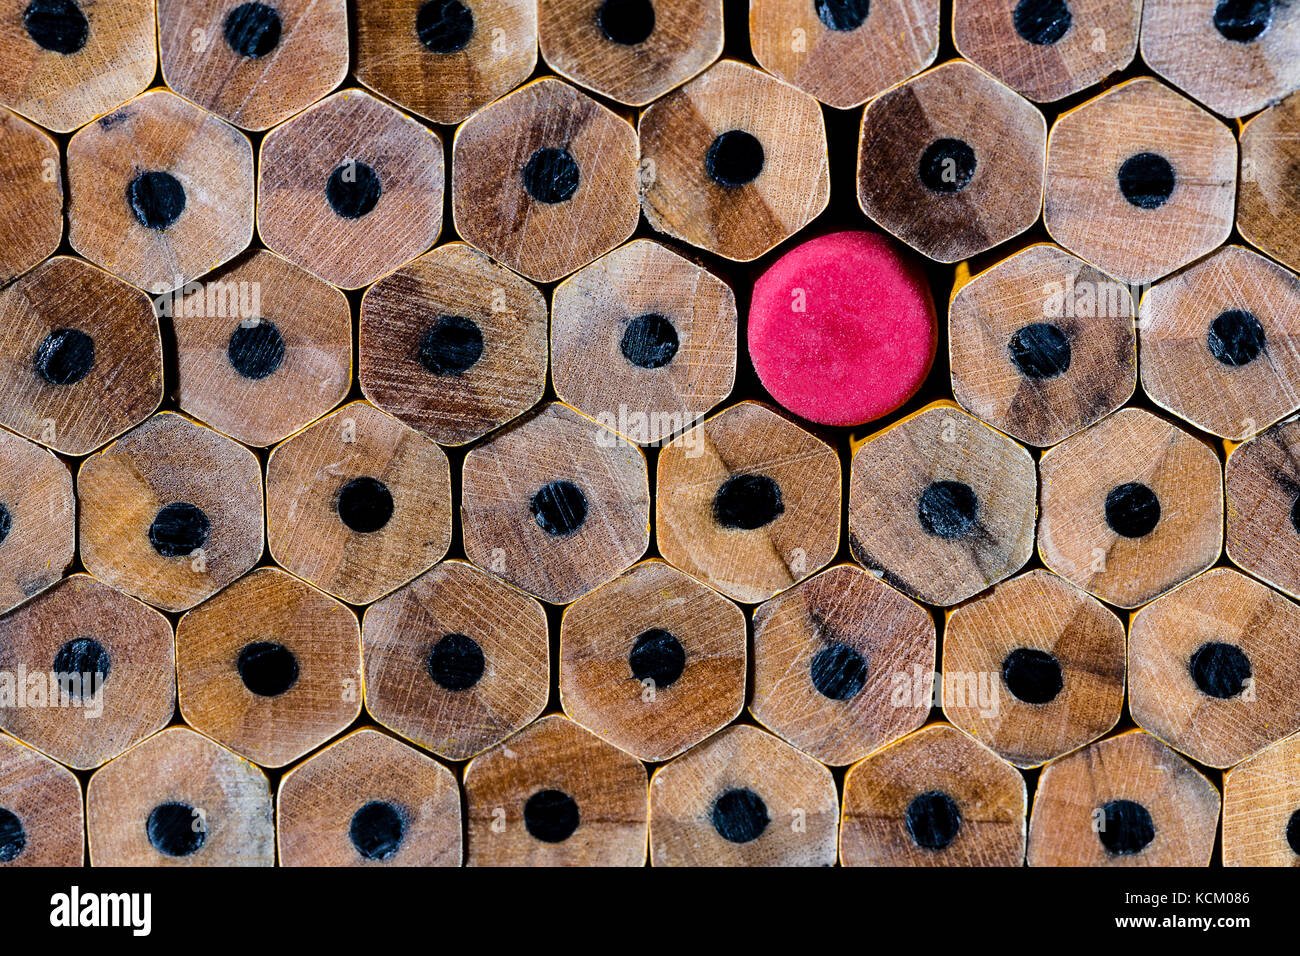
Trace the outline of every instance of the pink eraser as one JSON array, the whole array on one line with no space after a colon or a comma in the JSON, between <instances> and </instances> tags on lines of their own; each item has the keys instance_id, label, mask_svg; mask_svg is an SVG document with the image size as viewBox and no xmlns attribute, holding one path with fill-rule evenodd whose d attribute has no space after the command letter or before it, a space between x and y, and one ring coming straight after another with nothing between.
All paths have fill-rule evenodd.
<instances>
[{"instance_id":1,"label":"pink eraser","mask_svg":"<svg viewBox=\"0 0 1300 956\"><path fill-rule=\"evenodd\" d=\"M748 324L748 352L762 384L781 406L810 421L835 426L861 425L899 408L919 390L933 363L938 337L936 314L928 283L920 262L885 235L863 231L842 231L811 239L782 256L755 282Z\"/></svg>"}]
</instances>

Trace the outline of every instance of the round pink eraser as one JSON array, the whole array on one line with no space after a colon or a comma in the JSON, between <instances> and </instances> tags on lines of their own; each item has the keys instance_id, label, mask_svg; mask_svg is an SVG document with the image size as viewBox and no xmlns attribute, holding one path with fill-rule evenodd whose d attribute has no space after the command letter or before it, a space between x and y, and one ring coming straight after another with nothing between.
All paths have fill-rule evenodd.
<instances>
[{"instance_id":1,"label":"round pink eraser","mask_svg":"<svg viewBox=\"0 0 1300 956\"><path fill-rule=\"evenodd\" d=\"M755 283L748 322L748 346L751 360L763 385L780 405L802 418L825 425L861 425L896 410L918 391L932 366L938 341L937 319L927 280L919 261L886 236L866 231L842 231L803 242L775 262Z\"/></svg>"}]
</instances>

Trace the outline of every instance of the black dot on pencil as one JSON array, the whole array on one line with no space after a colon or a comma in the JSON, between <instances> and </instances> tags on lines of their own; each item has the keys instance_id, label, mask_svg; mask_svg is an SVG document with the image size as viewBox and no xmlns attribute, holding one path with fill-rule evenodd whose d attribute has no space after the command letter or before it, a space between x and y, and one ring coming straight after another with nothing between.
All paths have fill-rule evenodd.
<instances>
[{"instance_id":1,"label":"black dot on pencil","mask_svg":"<svg viewBox=\"0 0 1300 956\"><path fill-rule=\"evenodd\" d=\"M203 546L211 530L210 520L202 510L189 502L174 502L166 505L158 511L148 531L149 542L159 554L168 558L187 556Z\"/></svg>"},{"instance_id":2,"label":"black dot on pencil","mask_svg":"<svg viewBox=\"0 0 1300 956\"><path fill-rule=\"evenodd\" d=\"M941 791L930 791L918 795L910 801L905 814L905 825L914 842L925 849L941 850L949 846L955 839L961 827L962 817L958 806L951 796Z\"/></svg>"},{"instance_id":3,"label":"black dot on pencil","mask_svg":"<svg viewBox=\"0 0 1300 956\"><path fill-rule=\"evenodd\" d=\"M358 852L364 859L379 861L386 860L394 856L400 848L405 834L406 825L403 813L391 803L384 801L370 801L358 809L352 816L349 828L349 838Z\"/></svg>"},{"instance_id":4,"label":"black dot on pencil","mask_svg":"<svg viewBox=\"0 0 1300 956\"><path fill-rule=\"evenodd\" d=\"M286 351L283 337L275 324L262 318L253 324L240 323L232 333L228 341L227 355L231 365L241 377L256 380L263 379L275 372L282 364Z\"/></svg>"},{"instance_id":5,"label":"black dot on pencil","mask_svg":"<svg viewBox=\"0 0 1300 956\"><path fill-rule=\"evenodd\" d=\"M38 375L50 385L72 385L84 379L93 368L95 360L94 340L90 335L78 329L62 328L48 333L37 347L34 356L34 364Z\"/></svg>"},{"instance_id":6,"label":"black dot on pencil","mask_svg":"<svg viewBox=\"0 0 1300 956\"><path fill-rule=\"evenodd\" d=\"M53 662L53 673L77 679L68 681L69 696L77 698L93 696L81 691L101 688L111 669L111 656L99 641L89 637L79 637L64 643L56 653Z\"/></svg>"},{"instance_id":7,"label":"black dot on pencil","mask_svg":"<svg viewBox=\"0 0 1300 956\"><path fill-rule=\"evenodd\" d=\"M1273 13L1273 0L1220 0L1216 7L1213 17L1214 26L1225 39L1241 43L1249 43L1257 39L1271 25Z\"/></svg>"},{"instance_id":8,"label":"black dot on pencil","mask_svg":"<svg viewBox=\"0 0 1300 956\"><path fill-rule=\"evenodd\" d=\"M660 628L654 628L645 631L636 638L629 656L629 663L633 677L640 682L651 681L656 688L668 688L680 678L685 668L686 660L685 650L677 637L668 631Z\"/></svg>"},{"instance_id":9,"label":"black dot on pencil","mask_svg":"<svg viewBox=\"0 0 1300 956\"><path fill-rule=\"evenodd\" d=\"M819 19L829 29L842 32L855 30L865 22L869 14L870 6L869 0L815 0L815 9Z\"/></svg>"},{"instance_id":10,"label":"black dot on pencil","mask_svg":"<svg viewBox=\"0 0 1300 956\"><path fill-rule=\"evenodd\" d=\"M0 502L0 544L3 544L11 529L13 520L12 515L7 506L2 502Z\"/></svg>"},{"instance_id":11,"label":"black dot on pencil","mask_svg":"<svg viewBox=\"0 0 1300 956\"><path fill-rule=\"evenodd\" d=\"M635 366L646 369L658 369L670 363L679 350L680 342L676 328L668 318L658 313L648 313L636 317L628 322L620 341L620 350L627 361Z\"/></svg>"},{"instance_id":12,"label":"black dot on pencil","mask_svg":"<svg viewBox=\"0 0 1300 956\"><path fill-rule=\"evenodd\" d=\"M274 8L263 3L252 2L241 4L229 12L224 21L224 34L226 42L235 53L243 57L256 59L267 55L279 45L282 29L281 17Z\"/></svg>"},{"instance_id":13,"label":"black dot on pencil","mask_svg":"<svg viewBox=\"0 0 1300 956\"><path fill-rule=\"evenodd\" d=\"M556 480L543 485L530 499L530 512L540 527L548 534L555 537L562 537L575 533L584 525L588 511L588 503L585 495L578 485L568 480Z\"/></svg>"},{"instance_id":14,"label":"black dot on pencil","mask_svg":"<svg viewBox=\"0 0 1300 956\"><path fill-rule=\"evenodd\" d=\"M1108 493L1104 507L1105 518L1108 525L1114 532L1124 537L1134 539L1143 537L1154 530L1161 518L1161 508L1158 496L1147 486L1139 482L1128 482L1115 487Z\"/></svg>"},{"instance_id":15,"label":"black dot on pencil","mask_svg":"<svg viewBox=\"0 0 1300 956\"><path fill-rule=\"evenodd\" d=\"M429 0L420 7L416 17L416 32L421 43L432 52L440 54L449 54L465 49L474 34L474 16L469 7L460 0Z\"/></svg>"},{"instance_id":16,"label":"black dot on pencil","mask_svg":"<svg viewBox=\"0 0 1300 956\"><path fill-rule=\"evenodd\" d=\"M1286 829L1286 837L1288 844L1294 853L1300 856L1300 807L1290 815ZM3 846L3 841L0 839L0 846ZM0 859L4 859L1 854Z\"/></svg>"},{"instance_id":17,"label":"black dot on pencil","mask_svg":"<svg viewBox=\"0 0 1300 956\"><path fill-rule=\"evenodd\" d=\"M200 823L200 816L191 805L181 802L171 801L157 805L150 813L146 825L148 839L155 849L168 856L179 857L190 855L200 849L206 841L206 831Z\"/></svg>"},{"instance_id":18,"label":"black dot on pencil","mask_svg":"<svg viewBox=\"0 0 1300 956\"><path fill-rule=\"evenodd\" d=\"M646 41L654 29L656 20L654 7L650 0L604 0L597 12L597 23L604 36L612 42L630 46L638 45Z\"/></svg>"},{"instance_id":19,"label":"black dot on pencil","mask_svg":"<svg viewBox=\"0 0 1300 956\"><path fill-rule=\"evenodd\" d=\"M1031 379L1042 380L1058 377L1070 369L1071 349L1069 336L1053 323L1042 322L1027 325L1016 331L1008 343L1008 349L1013 363L1022 375Z\"/></svg>"},{"instance_id":20,"label":"black dot on pencil","mask_svg":"<svg viewBox=\"0 0 1300 956\"><path fill-rule=\"evenodd\" d=\"M481 359L484 349L484 337L478 325L469 318L458 315L439 315L421 337L417 349L419 362L430 373L441 376L458 376L464 374Z\"/></svg>"},{"instance_id":21,"label":"black dot on pencil","mask_svg":"<svg viewBox=\"0 0 1300 956\"><path fill-rule=\"evenodd\" d=\"M0 807L0 863L8 863L18 858L26 846L26 834L19 817L7 808Z\"/></svg>"},{"instance_id":22,"label":"black dot on pencil","mask_svg":"<svg viewBox=\"0 0 1300 956\"><path fill-rule=\"evenodd\" d=\"M1013 25L1018 35L1027 42L1041 46L1051 45L1059 41L1070 29L1073 17L1069 7L1065 0L1020 0L1013 12Z\"/></svg>"},{"instance_id":23,"label":"black dot on pencil","mask_svg":"<svg viewBox=\"0 0 1300 956\"><path fill-rule=\"evenodd\" d=\"M1236 645L1220 642L1207 642L1199 647L1193 654L1189 662L1189 670L1194 681L1203 694L1219 699L1228 699L1241 695L1253 673L1250 661L1246 654Z\"/></svg>"},{"instance_id":24,"label":"black dot on pencil","mask_svg":"<svg viewBox=\"0 0 1300 956\"><path fill-rule=\"evenodd\" d=\"M784 513L785 509L780 486L773 478L761 474L743 474L730 477L719 489L715 496L712 509L715 522L724 527L742 530L755 530L773 522Z\"/></svg>"},{"instance_id":25,"label":"black dot on pencil","mask_svg":"<svg viewBox=\"0 0 1300 956\"><path fill-rule=\"evenodd\" d=\"M338 516L348 528L359 533L373 533L385 527L394 512L394 500L390 491L382 481L370 476L363 476L347 481L339 491L337 505Z\"/></svg>"},{"instance_id":26,"label":"black dot on pencil","mask_svg":"<svg viewBox=\"0 0 1300 956\"><path fill-rule=\"evenodd\" d=\"M571 199L580 185L581 175L577 162L566 149L543 147L534 152L521 171L523 185L528 194L538 201L547 204L557 204Z\"/></svg>"},{"instance_id":27,"label":"black dot on pencil","mask_svg":"<svg viewBox=\"0 0 1300 956\"><path fill-rule=\"evenodd\" d=\"M1097 823L1097 834L1100 841L1108 852L1115 856L1131 855L1142 851L1155 838L1155 826L1149 811L1141 804L1130 800L1120 799L1107 802L1101 808L1101 818Z\"/></svg>"},{"instance_id":28,"label":"black dot on pencil","mask_svg":"<svg viewBox=\"0 0 1300 956\"><path fill-rule=\"evenodd\" d=\"M127 187L126 193L128 202L137 221L142 225L156 231L164 231L180 217L186 206L186 196L184 188L178 179L169 172L155 170L142 173L133 178Z\"/></svg>"},{"instance_id":29,"label":"black dot on pencil","mask_svg":"<svg viewBox=\"0 0 1300 956\"><path fill-rule=\"evenodd\" d=\"M23 23L30 38L44 49L67 55L78 52L85 45L89 32L89 24L83 12L73 0L32 0L24 10Z\"/></svg>"},{"instance_id":30,"label":"black dot on pencil","mask_svg":"<svg viewBox=\"0 0 1300 956\"><path fill-rule=\"evenodd\" d=\"M945 137L933 141L922 154L918 168L918 175L925 188L937 193L956 193L967 187L973 178L978 165L974 149L963 140Z\"/></svg>"},{"instance_id":31,"label":"black dot on pencil","mask_svg":"<svg viewBox=\"0 0 1300 956\"><path fill-rule=\"evenodd\" d=\"M326 199L336 214L347 219L360 219L374 209L382 195L381 179L372 167L361 161L348 161L338 166L329 176L326 186Z\"/></svg>"},{"instance_id":32,"label":"black dot on pencil","mask_svg":"<svg viewBox=\"0 0 1300 956\"><path fill-rule=\"evenodd\" d=\"M919 521L923 529L932 536L947 539L955 539L967 536L977 528L979 515L979 498L970 486L962 482L947 480L940 480L927 485L919 497L917 512Z\"/></svg>"},{"instance_id":33,"label":"black dot on pencil","mask_svg":"<svg viewBox=\"0 0 1300 956\"><path fill-rule=\"evenodd\" d=\"M812 657L810 664L810 677L815 688L825 697L835 700L847 700L857 695L865 685L869 674L868 661L855 649L839 642L818 650Z\"/></svg>"},{"instance_id":34,"label":"black dot on pencil","mask_svg":"<svg viewBox=\"0 0 1300 956\"><path fill-rule=\"evenodd\" d=\"M1018 699L1029 704L1045 704L1055 699L1064 687L1061 665L1056 657L1041 650L1021 647L1012 650L1005 658L1002 665L1002 679L1007 688Z\"/></svg>"},{"instance_id":35,"label":"black dot on pencil","mask_svg":"<svg viewBox=\"0 0 1300 956\"><path fill-rule=\"evenodd\" d=\"M570 837L580 825L581 816L577 802L568 794L558 789L545 789L533 793L526 802L524 808L524 821L527 832L537 840L548 843L561 843Z\"/></svg>"},{"instance_id":36,"label":"black dot on pencil","mask_svg":"<svg viewBox=\"0 0 1300 956\"><path fill-rule=\"evenodd\" d=\"M711 821L716 832L727 841L738 844L748 843L762 836L771 821L765 801L756 793L746 788L733 788L725 791L716 799L712 808Z\"/></svg>"},{"instance_id":37,"label":"black dot on pencil","mask_svg":"<svg viewBox=\"0 0 1300 956\"><path fill-rule=\"evenodd\" d=\"M296 684L299 674L299 666L296 656L287 648L281 644L269 641L256 641L245 645L238 654L236 668L246 688L252 693L262 697L277 697L287 692Z\"/></svg>"},{"instance_id":38,"label":"black dot on pencil","mask_svg":"<svg viewBox=\"0 0 1300 956\"><path fill-rule=\"evenodd\" d=\"M1170 162L1161 155L1150 152L1142 152L1129 157L1120 166L1117 176L1121 193L1131 205L1144 210L1154 210L1165 204L1173 193L1176 183L1176 174Z\"/></svg>"},{"instance_id":39,"label":"black dot on pencil","mask_svg":"<svg viewBox=\"0 0 1300 956\"><path fill-rule=\"evenodd\" d=\"M765 163L765 152L762 144L752 133L734 128L719 135L710 143L705 156L705 170L717 184L727 188L737 188L752 182L762 173Z\"/></svg>"},{"instance_id":40,"label":"black dot on pencil","mask_svg":"<svg viewBox=\"0 0 1300 956\"><path fill-rule=\"evenodd\" d=\"M430 677L438 686L451 691L463 691L474 687L482 677L485 670L485 656L479 644L473 638L461 633L451 633L443 636L433 645L428 656L427 667Z\"/></svg>"},{"instance_id":41,"label":"black dot on pencil","mask_svg":"<svg viewBox=\"0 0 1300 956\"><path fill-rule=\"evenodd\" d=\"M1245 310L1234 309L1222 312L1210 324L1207 334L1207 348L1218 361L1229 367L1238 367L1251 363L1266 346L1266 335L1263 326L1253 314Z\"/></svg>"}]
</instances>

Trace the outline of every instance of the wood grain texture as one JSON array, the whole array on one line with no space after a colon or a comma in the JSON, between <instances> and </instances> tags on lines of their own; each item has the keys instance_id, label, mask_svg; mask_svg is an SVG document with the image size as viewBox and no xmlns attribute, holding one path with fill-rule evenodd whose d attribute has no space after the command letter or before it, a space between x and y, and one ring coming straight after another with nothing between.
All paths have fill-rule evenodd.
<instances>
[{"instance_id":1,"label":"wood grain texture","mask_svg":"<svg viewBox=\"0 0 1300 956\"><path fill-rule=\"evenodd\" d=\"M360 89L345 89L315 104L269 133L260 145L257 222L259 235L269 248L325 280L344 289L361 288L432 247L441 230L445 176L442 141L436 132ZM355 206L356 216L337 213L328 198L330 181L347 182L350 174L359 192L376 176L378 194L368 209Z\"/></svg>"},{"instance_id":2,"label":"wood grain texture","mask_svg":"<svg viewBox=\"0 0 1300 956\"><path fill-rule=\"evenodd\" d=\"M704 267L651 240L635 240L609 253L564 281L554 290L551 332L551 379L559 398L636 443L657 444L684 430L730 394L736 377L737 310L732 287ZM647 315L665 318L672 327L672 355L663 363L658 336L645 324Z\"/></svg>"},{"instance_id":3,"label":"wood grain texture","mask_svg":"<svg viewBox=\"0 0 1300 956\"><path fill-rule=\"evenodd\" d=\"M810 755L829 765L846 765L922 726L930 710L936 643L934 623L929 612L854 564L841 564L828 569L760 605L754 612L754 688L749 710L761 724ZM899 694L899 688L920 685L922 694Z\"/></svg>"},{"instance_id":4,"label":"wood grain texture","mask_svg":"<svg viewBox=\"0 0 1300 956\"><path fill-rule=\"evenodd\" d=\"M0 291L0 382L0 424L66 455L82 455L92 451L143 420L160 404L163 390L162 348L158 322L147 296L100 269L73 257L55 256ZM34 361L42 345L63 339L55 334L65 329L79 332L93 339L93 364L82 379L56 385L40 373ZM66 303L78 303L75 309L66 308Z\"/></svg>"},{"instance_id":5,"label":"wood grain texture","mask_svg":"<svg viewBox=\"0 0 1300 956\"><path fill-rule=\"evenodd\" d=\"M166 90L157 88L144 94L75 133L67 148L69 242L77 252L131 283L154 294L171 291L200 276L246 249L253 238L253 155L249 140L233 126ZM175 177L184 192L184 207L175 220L162 229L146 225L127 197L138 175L155 171Z\"/></svg>"},{"instance_id":6,"label":"wood grain texture","mask_svg":"<svg viewBox=\"0 0 1300 956\"><path fill-rule=\"evenodd\" d=\"M76 503L71 474L67 466L51 452L8 432L0 431L0 460L4 461L3 475L0 479L0 615L56 583L72 561L75 548Z\"/></svg>"},{"instance_id":7,"label":"wood grain texture","mask_svg":"<svg viewBox=\"0 0 1300 956\"><path fill-rule=\"evenodd\" d=\"M465 768L464 779L468 832L467 866L643 866L646 857L647 811L647 778L642 763L561 716L550 714L474 760ZM554 841L555 831L538 830L553 839L542 840L529 832L528 800L547 790L567 794L577 807L578 825L563 839Z\"/></svg>"},{"instance_id":8,"label":"wood grain texture","mask_svg":"<svg viewBox=\"0 0 1300 956\"><path fill-rule=\"evenodd\" d=\"M99 766L166 725L176 705L172 627L160 613L84 574L75 574L0 620L0 673L8 674L8 705L0 709L0 728L73 769L88 769ZM93 676L97 671L66 672L57 661L65 644L89 637L108 655L108 669L102 678ZM48 692L52 680L59 693L53 697ZM56 677L65 673L78 673L78 679ZM33 688L41 684L45 691L38 697Z\"/></svg>"},{"instance_id":9,"label":"wood grain texture","mask_svg":"<svg viewBox=\"0 0 1300 956\"><path fill-rule=\"evenodd\" d=\"M87 813L89 852L92 866L204 866L227 867L274 866L275 840L271 794L266 776L254 765L188 728L177 726L161 731L96 772L87 786ZM201 847L181 857L164 854L152 846L146 825L154 809L165 803L179 803L191 808L194 832L204 834Z\"/></svg>"},{"instance_id":10,"label":"wood grain texture","mask_svg":"<svg viewBox=\"0 0 1300 956\"><path fill-rule=\"evenodd\" d=\"M1044 453L1040 461L1042 492L1038 550L1046 567L1107 603L1126 608L1138 607L1213 564L1220 554L1223 538L1222 471L1215 452L1200 439L1142 409L1124 409ZM1158 504L1155 525L1147 533L1132 537L1118 533L1107 521L1107 500L1125 485L1143 485L1153 493Z\"/></svg>"},{"instance_id":11,"label":"wood grain texture","mask_svg":"<svg viewBox=\"0 0 1300 956\"><path fill-rule=\"evenodd\" d=\"M952 60L930 69L875 98L864 111L860 134L857 177L858 204L875 223L931 259L950 264L988 249L1023 232L1036 222L1041 208L1047 128L1041 112L1024 98L966 61ZM945 188L937 190L926 183L930 152L938 142L957 140L975 155L966 184L959 186L963 166L938 167Z\"/></svg>"},{"instance_id":12,"label":"wood grain texture","mask_svg":"<svg viewBox=\"0 0 1300 956\"><path fill-rule=\"evenodd\" d=\"M953 395L968 411L1016 439L1038 447L1050 446L1089 426L1121 406L1132 396L1138 379L1133 297L1127 287L1052 244L1042 243L1027 248L985 270L954 291L949 309L949 355ZM1013 347L1020 337L1054 333L1037 328L1046 324L1066 338L1066 367L1058 374L1043 375L1031 357L1030 375L1017 364Z\"/></svg>"},{"instance_id":13,"label":"wood grain texture","mask_svg":"<svg viewBox=\"0 0 1300 956\"><path fill-rule=\"evenodd\" d=\"M1223 831L1222 853L1224 866L1300 866L1300 855L1288 839L1289 826L1294 827L1295 815L1300 808L1300 735L1294 735L1227 771L1224 778Z\"/></svg>"},{"instance_id":14,"label":"wood grain texture","mask_svg":"<svg viewBox=\"0 0 1300 956\"><path fill-rule=\"evenodd\" d=\"M462 859L461 812L459 789L455 775L444 765L378 731L366 727L339 739L282 776L277 797L277 844L281 866L357 866L430 867L459 866ZM356 812L375 801L389 804L398 810L402 823L398 845L379 858L364 856L349 835Z\"/></svg>"},{"instance_id":15,"label":"wood grain texture","mask_svg":"<svg viewBox=\"0 0 1300 956\"><path fill-rule=\"evenodd\" d=\"M775 737L753 726L737 725L725 729L654 772L650 787L651 857L653 866L828 866L834 864L838 826L838 799L831 774L823 765ZM726 794L744 790L751 795L743 801L751 811L744 819L719 828L717 824L738 800ZM745 838L742 843L723 835L723 831Z\"/></svg>"},{"instance_id":16,"label":"wood grain texture","mask_svg":"<svg viewBox=\"0 0 1300 956\"><path fill-rule=\"evenodd\" d=\"M1020 774L992 751L948 724L932 723L851 766L846 776L839 858L844 866L938 866L1017 867L1023 865L1025 850L1026 787ZM909 809L920 796L941 793L957 806L959 823L953 838L945 847L930 847L918 842L909 822Z\"/></svg>"},{"instance_id":17,"label":"wood grain texture","mask_svg":"<svg viewBox=\"0 0 1300 956\"><path fill-rule=\"evenodd\" d=\"M48 134L6 109L0 108L0 178L7 186L0 194L0 284L7 284L11 279L33 267L55 251L62 237L63 183L58 145Z\"/></svg>"},{"instance_id":18,"label":"wood grain texture","mask_svg":"<svg viewBox=\"0 0 1300 956\"><path fill-rule=\"evenodd\" d=\"M453 146L453 213L457 232L463 239L525 277L540 282L554 281L577 270L628 239L637 225L638 144L630 123L570 85L550 76L527 84L473 116L457 129ZM540 149L566 153L577 169L576 186L568 197L554 202L536 199L526 187L524 171Z\"/></svg>"},{"instance_id":19,"label":"wood grain texture","mask_svg":"<svg viewBox=\"0 0 1300 956\"><path fill-rule=\"evenodd\" d=\"M745 603L760 602L821 569L838 550L840 526L840 463L832 447L764 404L746 401L727 408L666 445L659 454L655 504L657 545L664 559L735 600ZM719 520L719 496L743 513L728 524Z\"/></svg>"},{"instance_id":20,"label":"wood grain texture","mask_svg":"<svg viewBox=\"0 0 1300 956\"><path fill-rule=\"evenodd\" d=\"M1046 570L1033 570L995 586L989 593L951 612L946 621L943 646L944 714L951 722L1018 767L1033 768L1097 739L1117 725L1124 703L1126 668L1125 628L1118 617L1094 598ZM1008 660L1021 648L1050 655L1059 666L1061 688L1049 701L1019 699L1008 682ZM993 694L992 702L981 699L978 681L986 679Z\"/></svg>"},{"instance_id":21,"label":"wood grain texture","mask_svg":"<svg viewBox=\"0 0 1300 956\"><path fill-rule=\"evenodd\" d=\"M0 807L17 818L20 829L18 839L11 837L5 842L3 867L81 867L84 860L85 828L81 786L74 774L54 761L7 735L0 734Z\"/></svg>"},{"instance_id":22,"label":"wood grain texture","mask_svg":"<svg viewBox=\"0 0 1300 956\"><path fill-rule=\"evenodd\" d=\"M177 413L163 411L82 464L76 478L80 509L79 543L81 560L89 572L116 588L170 612L186 610L230 584L255 565L263 550L263 491L259 461L247 448ZM209 530L197 550L168 558L151 543L150 530L161 509L173 504L188 504L201 510L208 520Z\"/></svg>"},{"instance_id":23,"label":"wood grain texture","mask_svg":"<svg viewBox=\"0 0 1300 956\"><path fill-rule=\"evenodd\" d=\"M1023 447L961 411L953 403L937 402L869 437L854 456L849 484L849 545L854 558L908 596L945 607L960 602L1018 571L1032 554L1037 503L1037 480L1033 460Z\"/></svg>"},{"instance_id":24,"label":"wood grain texture","mask_svg":"<svg viewBox=\"0 0 1300 956\"><path fill-rule=\"evenodd\" d=\"M363 401L348 403L274 448L267 465L268 545L277 563L330 594L353 604L367 604L407 582L441 559L450 545L452 501L449 464L444 452L431 440ZM361 478L380 483L392 498L391 516L373 531L354 530L340 517L339 502L344 487Z\"/></svg>"},{"instance_id":25,"label":"wood grain texture","mask_svg":"<svg viewBox=\"0 0 1300 956\"><path fill-rule=\"evenodd\" d=\"M1296 503L1300 495L1300 421L1292 417L1232 449L1225 468L1226 508L1226 548L1229 559L1243 569L1293 597L1300 596L1300 529L1296 522Z\"/></svg>"},{"instance_id":26,"label":"wood grain texture","mask_svg":"<svg viewBox=\"0 0 1300 956\"><path fill-rule=\"evenodd\" d=\"M365 293L361 309L358 375L363 393L379 407L444 445L461 445L478 438L532 407L542 396L547 376L547 302L537 287L469 245L460 242L443 245L380 280ZM437 337L446 316L470 321L480 334L482 351L470 366L460 371L459 363L434 364L434 371L420 358L429 340L439 355L456 353L455 339Z\"/></svg>"},{"instance_id":27,"label":"wood grain texture","mask_svg":"<svg viewBox=\"0 0 1300 956\"><path fill-rule=\"evenodd\" d=\"M1123 83L1061 115L1053 125L1048 144L1044 223L1053 240L1102 271L1131 284L1152 282L1210 251L1227 239L1232 228L1236 179L1236 143L1229 129L1220 121L1154 78L1141 77ZM1174 186L1167 201L1155 208L1142 208L1125 199L1117 176L1126 161L1145 152L1163 157L1174 170Z\"/></svg>"},{"instance_id":28,"label":"wood grain texture","mask_svg":"<svg viewBox=\"0 0 1300 956\"><path fill-rule=\"evenodd\" d=\"M545 708L549 691L550 664L546 616L541 604L464 561L443 562L411 583L367 608L363 620L366 709L380 724L446 759L463 760L476 755L531 723ZM475 675L462 649L460 671L436 666L438 651L466 646L471 641L482 658L482 672Z\"/></svg>"},{"instance_id":29,"label":"wood grain texture","mask_svg":"<svg viewBox=\"0 0 1300 956\"><path fill-rule=\"evenodd\" d=\"M566 608L560 625L560 700L567 715L602 738L645 761L669 760L737 718L744 704L747 650L745 614L731 601L660 560L644 561ZM638 675L637 649L647 646L654 648L675 643L682 653L680 674L674 676L665 668L661 679Z\"/></svg>"},{"instance_id":30,"label":"wood grain texture","mask_svg":"<svg viewBox=\"0 0 1300 956\"><path fill-rule=\"evenodd\" d=\"M829 169L824 122L818 102L810 96L749 65L733 60L722 60L683 87L667 95L642 112L638 126L642 158L641 205L650 225L660 232L729 259L750 262L791 236L824 210L829 200ZM741 185L725 185L707 172L707 154L719 136L737 130L757 140L763 152L757 176Z\"/></svg>"},{"instance_id":31,"label":"wood grain texture","mask_svg":"<svg viewBox=\"0 0 1300 956\"><path fill-rule=\"evenodd\" d=\"M1138 729L1094 743L1047 765L1040 776L1030 818L1027 861L1030 866L1207 866L1214 848L1221 799L1217 787L1196 768L1156 738ZM1106 824L1105 805L1120 800L1137 803L1149 813L1155 837L1136 853L1111 853L1100 838Z\"/></svg>"},{"instance_id":32,"label":"wood grain texture","mask_svg":"<svg viewBox=\"0 0 1300 956\"><path fill-rule=\"evenodd\" d=\"M1248 120L1240 131L1241 168L1237 210L1237 229L1247 241L1294 270L1300 270L1300 159L1300 95L1293 95Z\"/></svg>"}]
</instances>

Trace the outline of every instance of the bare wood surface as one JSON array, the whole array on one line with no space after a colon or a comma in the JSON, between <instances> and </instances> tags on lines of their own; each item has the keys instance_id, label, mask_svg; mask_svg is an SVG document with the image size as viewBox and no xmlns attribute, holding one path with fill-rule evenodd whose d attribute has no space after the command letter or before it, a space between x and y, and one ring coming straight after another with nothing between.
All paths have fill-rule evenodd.
<instances>
[{"instance_id":1,"label":"bare wood surface","mask_svg":"<svg viewBox=\"0 0 1300 956\"><path fill-rule=\"evenodd\" d=\"M1300 95L1293 95L1248 120L1240 131L1241 169L1237 208L1236 228L1247 241L1294 270L1300 270L1300 171L1294 158L1300 149Z\"/></svg>"},{"instance_id":2,"label":"bare wood surface","mask_svg":"<svg viewBox=\"0 0 1300 956\"><path fill-rule=\"evenodd\" d=\"M1296 502L1300 496L1300 421L1291 417L1231 450L1225 468L1226 508L1226 548L1228 557L1240 567L1293 597L1300 596L1300 529L1295 516L1300 517Z\"/></svg>"},{"instance_id":3,"label":"bare wood surface","mask_svg":"<svg viewBox=\"0 0 1300 956\"><path fill-rule=\"evenodd\" d=\"M63 183L58 144L47 133L7 110L0 108L0 180L7 184L0 196L0 285L38 264L55 250L62 238Z\"/></svg>"},{"instance_id":4,"label":"bare wood surface","mask_svg":"<svg viewBox=\"0 0 1300 956\"><path fill-rule=\"evenodd\" d=\"M71 474L67 466L51 452L8 432L0 431L0 457L4 462L3 476L0 480L0 613L4 613L59 581L74 556L76 503Z\"/></svg>"},{"instance_id":5,"label":"bare wood surface","mask_svg":"<svg viewBox=\"0 0 1300 956\"><path fill-rule=\"evenodd\" d=\"M1296 814L1300 809L1300 735L1294 735L1227 771L1224 778L1223 831L1223 861L1225 866L1300 866L1300 853L1295 848Z\"/></svg>"},{"instance_id":6,"label":"bare wood surface","mask_svg":"<svg viewBox=\"0 0 1300 956\"><path fill-rule=\"evenodd\" d=\"M80 867L84 862L85 828L81 786L75 775L61 765L9 736L0 734L0 808L16 818L19 830L0 843L0 860L6 867Z\"/></svg>"}]
</instances>

